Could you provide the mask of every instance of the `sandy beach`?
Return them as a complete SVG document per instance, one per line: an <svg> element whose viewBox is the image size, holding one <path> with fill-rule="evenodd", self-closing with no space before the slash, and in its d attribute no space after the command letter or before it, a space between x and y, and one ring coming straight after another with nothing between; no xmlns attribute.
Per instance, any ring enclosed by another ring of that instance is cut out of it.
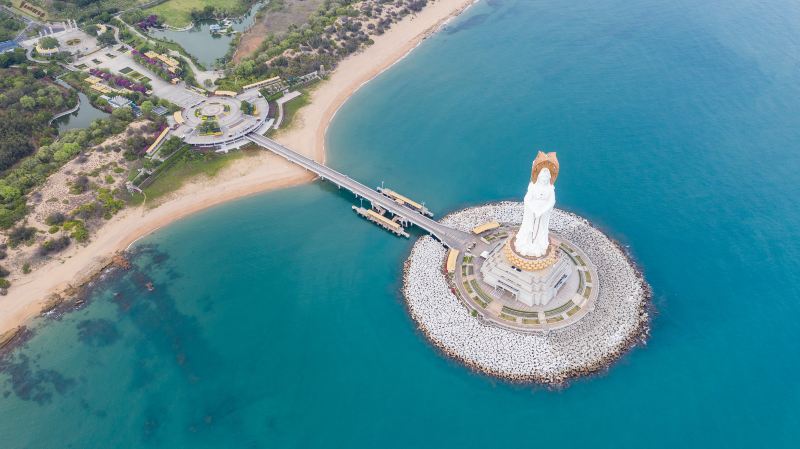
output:
<svg viewBox="0 0 800 449"><path fill-rule="evenodd" d="M72 247L60 256L29 274L10 279L13 284L6 297L0 297L0 340L39 314L59 295L86 282L108 265L114 254L125 249L138 239L181 218L221 203L264 191L297 185L312 180L312 175L265 151L258 155L239 159L213 178L193 181L184 186L156 207L144 206L124 210L107 223L86 245ZM437 0L415 16L408 16L396 24L385 34L374 38L375 43L363 51L345 59L328 79L312 92L310 104L299 111L290 128L280 132L275 139L283 144L320 161L325 161L325 132L336 112L356 90L410 52L426 37L437 30L441 24L465 10L474 0Z"/></svg>

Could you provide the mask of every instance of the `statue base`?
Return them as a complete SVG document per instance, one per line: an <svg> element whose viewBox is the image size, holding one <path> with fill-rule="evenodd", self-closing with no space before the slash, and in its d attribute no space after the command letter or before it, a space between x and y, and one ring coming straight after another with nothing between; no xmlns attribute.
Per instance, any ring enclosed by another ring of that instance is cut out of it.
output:
<svg viewBox="0 0 800 449"><path fill-rule="evenodd" d="M549 239L549 246L545 254L540 257L530 257L519 254L514 247L514 241L515 237L511 236L507 240L505 245L503 245L503 255L505 256L506 262L519 269L525 271L536 271L543 270L555 264L559 257L559 252L558 245L550 235Z"/></svg>
<svg viewBox="0 0 800 449"><path fill-rule="evenodd" d="M518 301L530 307L547 305L567 282L574 272L574 265L562 252L557 241L550 237L550 245L546 254L540 258L527 258L518 254L513 248L514 233L506 239L505 243L496 247L490 252L481 266L480 271L483 282L494 288L508 292Z"/></svg>

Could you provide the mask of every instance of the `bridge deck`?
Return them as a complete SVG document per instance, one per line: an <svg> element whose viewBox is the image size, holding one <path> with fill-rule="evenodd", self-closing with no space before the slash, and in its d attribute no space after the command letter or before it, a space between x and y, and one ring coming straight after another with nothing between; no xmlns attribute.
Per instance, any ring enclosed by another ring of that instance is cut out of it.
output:
<svg viewBox="0 0 800 449"><path fill-rule="evenodd" d="M300 154L266 137L253 133L246 136L252 142L316 174L341 188L346 188L357 196L366 199L371 202L373 206L378 206L402 218L426 231L450 248L464 248L473 240L472 236L465 232L451 228L435 221L421 214L406 206L402 205L370 188L333 169Z"/></svg>

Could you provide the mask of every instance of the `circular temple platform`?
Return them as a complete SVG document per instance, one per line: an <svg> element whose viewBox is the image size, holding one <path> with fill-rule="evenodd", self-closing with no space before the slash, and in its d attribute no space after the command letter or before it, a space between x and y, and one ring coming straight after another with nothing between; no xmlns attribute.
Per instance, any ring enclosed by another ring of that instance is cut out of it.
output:
<svg viewBox="0 0 800 449"><path fill-rule="evenodd" d="M543 260L565 257L572 267L574 273L560 289L557 295L545 305L535 305L529 306L519 301L507 291L496 289L485 283L480 273L484 260L479 254L484 251L491 252L501 245L504 253L509 249L509 236L515 236L519 226L507 224L480 234L481 242L468 253L460 253L457 259L456 269L452 276L447 278L452 288L466 304L487 320L498 326L512 329L522 332L544 332L570 326L584 317L593 309L598 293L595 283L598 278L597 269L586 254L578 246L556 232L551 231L551 249Z"/></svg>
<svg viewBox="0 0 800 449"><path fill-rule="evenodd" d="M624 250L615 242L585 220L572 214L554 208L550 226L553 239L578 272L547 305L529 307L517 301L507 293L490 288L477 276L482 262L480 252L504 244L522 220L523 203L505 202L469 208L449 215L442 220L443 224L468 232L475 227L496 220L501 226L481 234L481 244L458 255L455 272L449 275L444 268L449 251L428 235L415 243L405 267L403 291L410 314L424 335L442 352L477 371L510 381L557 384L602 370L625 353L630 347L645 340L649 333L650 288Z"/></svg>
<svg viewBox="0 0 800 449"><path fill-rule="evenodd" d="M211 147L220 145L241 139L248 134L262 128L267 118L269 107L266 100L256 93L254 94L241 94L235 97L231 97L218 95L212 96L182 111L182 127L183 140L190 145ZM242 111L242 104L245 100L252 105L253 110L251 114L247 114Z"/></svg>

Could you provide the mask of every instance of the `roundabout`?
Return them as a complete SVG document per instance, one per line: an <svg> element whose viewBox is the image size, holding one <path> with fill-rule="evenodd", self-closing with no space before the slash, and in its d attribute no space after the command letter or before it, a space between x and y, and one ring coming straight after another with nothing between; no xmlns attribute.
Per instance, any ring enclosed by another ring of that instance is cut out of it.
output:
<svg viewBox="0 0 800 449"><path fill-rule="evenodd" d="M201 115L207 118L220 118L217 116L222 116L226 111L226 107L230 107L220 102L210 102L197 109L197 112Z"/></svg>

